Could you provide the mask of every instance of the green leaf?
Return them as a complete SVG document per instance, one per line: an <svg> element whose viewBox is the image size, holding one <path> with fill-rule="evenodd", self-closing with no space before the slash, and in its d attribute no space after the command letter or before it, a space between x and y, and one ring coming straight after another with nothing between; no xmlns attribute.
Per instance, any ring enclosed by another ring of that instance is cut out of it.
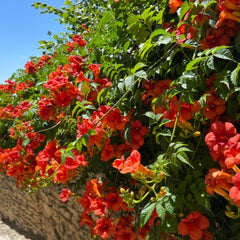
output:
<svg viewBox="0 0 240 240"><path fill-rule="evenodd" d="M163 136L169 136L170 137L172 135L171 130L167 128L163 128L159 134Z"/></svg>
<svg viewBox="0 0 240 240"><path fill-rule="evenodd" d="M144 67L147 65L141 62L138 62L131 71L133 73L134 73L140 69L144 68Z"/></svg>
<svg viewBox="0 0 240 240"><path fill-rule="evenodd" d="M80 139L78 139L74 142L76 142L75 146L76 144L76 149L81 152L82 151L82 147L83 147Z"/></svg>
<svg viewBox="0 0 240 240"><path fill-rule="evenodd" d="M72 1L70 0L65 0L64 5L72 5Z"/></svg>
<svg viewBox="0 0 240 240"><path fill-rule="evenodd" d="M144 79L147 79L147 75L145 71L143 70L141 70L136 72L135 71L134 76Z"/></svg>
<svg viewBox="0 0 240 240"><path fill-rule="evenodd" d="M127 125L124 132L124 137L130 144L131 142L131 128L130 124L127 124Z"/></svg>
<svg viewBox="0 0 240 240"><path fill-rule="evenodd" d="M156 114L154 112L150 111L149 111L144 114L144 115L154 120L155 120Z"/></svg>
<svg viewBox="0 0 240 240"><path fill-rule="evenodd" d="M82 136L81 137L81 143L85 146L87 147L89 142L89 136L90 135L86 134Z"/></svg>
<svg viewBox="0 0 240 240"><path fill-rule="evenodd" d="M128 42L125 42L124 46L123 44L123 49L125 53L126 53L129 47L130 43L130 41L126 41Z"/></svg>
<svg viewBox="0 0 240 240"><path fill-rule="evenodd" d="M22 142L22 146L25 148L30 142L30 139L28 137L24 137Z"/></svg>
<svg viewBox="0 0 240 240"><path fill-rule="evenodd" d="M162 116L162 114L155 114L154 112L150 111L149 111L144 114L144 115L156 121L159 121Z"/></svg>
<svg viewBox="0 0 240 240"><path fill-rule="evenodd" d="M164 198L164 205L167 212L171 215L174 213L174 205L172 205L177 203L175 203L176 201L176 196L171 194L172 193L168 193L169 195Z"/></svg>
<svg viewBox="0 0 240 240"><path fill-rule="evenodd" d="M164 44L165 45L171 43L173 43L174 40L173 39L171 36L169 36L163 35L165 36L160 36L157 42L158 45Z"/></svg>
<svg viewBox="0 0 240 240"><path fill-rule="evenodd" d="M193 168L194 168L191 164L186 157L186 156L183 155L185 154L179 153L175 156L179 159L177 160L179 160L184 163L188 165Z"/></svg>
<svg viewBox="0 0 240 240"><path fill-rule="evenodd" d="M207 9L208 8L212 5L218 4L217 3L217 1L215 0L205 0L201 2L204 7L203 9Z"/></svg>
<svg viewBox="0 0 240 240"><path fill-rule="evenodd" d="M141 59L145 59L143 58L147 57L149 51L152 50L153 46L154 48L154 44L151 43L151 39L148 39L144 44L139 46L140 50L140 53L139 53L141 57Z"/></svg>
<svg viewBox="0 0 240 240"><path fill-rule="evenodd" d="M240 65L238 65L238 67L232 71L230 79L231 81L234 85L235 86L239 85L238 84L238 80L239 76Z"/></svg>
<svg viewBox="0 0 240 240"><path fill-rule="evenodd" d="M124 91L125 84L123 84L125 83L120 81L117 86L119 87L117 88L121 91Z"/></svg>
<svg viewBox="0 0 240 240"><path fill-rule="evenodd" d="M233 58L233 56L230 50L226 48L224 49L220 49L216 52L213 52L213 56L214 56L221 59L228 60L236 62Z"/></svg>
<svg viewBox="0 0 240 240"><path fill-rule="evenodd" d="M134 83L134 76L128 76L125 80L125 85L127 88L128 89L126 90L133 91Z"/></svg>
<svg viewBox="0 0 240 240"><path fill-rule="evenodd" d="M173 120L166 119L162 119L160 125L159 123L159 127L160 127L172 121Z"/></svg>
<svg viewBox="0 0 240 240"><path fill-rule="evenodd" d="M180 12L179 19L182 20L185 15L190 8L191 7L188 2L189 1L184 1L184 2L181 7Z"/></svg>
<svg viewBox="0 0 240 240"><path fill-rule="evenodd" d="M66 160L67 155L66 154L66 149L62 149L60 150L61 154L61 162L64 164Z"/></svg>
<svg viewBox="0 0 240 240"><path fill-rule="evenodd" d="M157 36L162 35L166 35L167 34L165 30L163 29L157 29L153 31L150 36L151 39Z"/></svg>
<svg viewBox="0 0 240 240"><path fill-rule="evenodd" d="M210 69L215 70L214 61L214 57L213 56L209 56L207 59L206 63L207 65Z"/></svg>
<svg viewBox="0 0 240 240"><path fill-rule="evenodd" d="M188 63L185 70L188 71L190 71L194 69L198 68L198 66L195 66L200 62L206 58L207 57L201 57L197 58L193 60Z"/></svg>
<svg viewBox="0 0 240 240"><path fill-rule="evenodd" d="M65 160L67 156L68 157L69 157L75 160L75 157L72 151L66 151L65 154Z"/></svg>
<svg viewBox="0 0 240 240"><path fill-rule="evenodd" d="M163 206L162 203L162 199L159 200L161 201L157 201L156 207L156 211L158 215L161 219L163 221L164 221L166 212L166 210Z"/></svg>
<svg viewBox="0 0 240 240"><path fill-rule="evenodd" d="M140 214L140 226L142 227L146 224L150 217L155 207L156 203L149 202L147 205L145 205Z"/></svg>

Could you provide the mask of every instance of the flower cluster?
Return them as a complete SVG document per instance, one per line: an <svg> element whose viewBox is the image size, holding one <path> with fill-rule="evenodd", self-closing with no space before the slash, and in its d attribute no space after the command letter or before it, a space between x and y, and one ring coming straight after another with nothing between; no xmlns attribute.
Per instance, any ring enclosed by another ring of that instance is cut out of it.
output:
<svg viewBox="0 0 240 240"><path fill-rule="evenodd" d="M211 194L216 193L231 201L238 206L240 206L240 200L239 196L240 191L238 182L239 180L239 173L240 171L238 167L240 163L240 152L239 154L240 146L240 136L237 132L236 128L232 123L228 122L223 122L219 120L211 124L210 132L206 135L205 140L208 147L209 147L210 153L214 161L219 161L220 166L223 167L221 171L217 169L210 169L205 179L207 186L207 192Z"/></svg>
<svg viewBox="0 0 240 240"><path fill-rule="evenodd" d="M228 20L232 20L232 21L240 23L240 20L239 15L240 9L238 5L237 1L227 0L219 0L218 3L218 8L219 12L220 12L218 21L216 25L218 28L224 21Z"/></svg>
<svg viewBox="0 0 240 240"><path fill-rule="evenodd" d="M239 26L240 21L239 14L240 10L237 2L230 0L218 0L217 8L219 12L218 20L215 25L215 27L209 27L206 32L205 37L201 37L199 41L201 50L209 49L218 46L227 45L231 45L231 40L235 35L236 32L239 31L240 25ZM191 17L190 11L187 11L183 19L183 20L178 28L174 27L170 24L165 23L165 27L169 32L175 31L175 35L177 38L178 43L183 43L187 40L197 40L198 29L200 25L208 24L212 20L212 16L205 13L201 11L197 14L195 18ZM179 0L169 0L170 13L173 14L183 5L183 1ZM196 8L196 6L192 5L191 8Z"/></svg>
<svg viewBox="0 0 240 240"><path fill-rule="evenodd" d="M152 213L149 222L142 228L138 228L136 233L134 230L134 226L136 222L136 218L134 216L134 209L129 209L127 205L119 195L120 194L117 189L108 186L107 182L101 182L97 179L93 179L88 181L86 186L86 190L82 197L77 200L83 206L84 210L82 213L81 225L85 224L89 226L92 235L101 237L101 239L111 239L112 235L114 240L119 240L128 239L133 240L137 239L142 240L146 239L146 235L154 224L154 220L158 217L156 211Z"/></svg>
<svg viewBox="0 0 240 240"><path fill-rule="evenodd" d="M82 38L83 37L79 35L75 35L72 37L72 41L68 41L66 44L67 48L68 46L67 50L68 52L72 52L76 47L83 47L88 43Z"/></svg>
<svg viewBox="0 0 240 240"><path fill-rule="evenodd" d="M75 86L70 82L68 77L63 74L59 68L58 68L56 72L51 73L48 80L44 85L45 88L50 90L51 91L51 95L54 100L54 103L59 107L67 107L76 97L78 93L78 90L76 86Z"/></svg>
<svg viewBox="0 0 240 240"><path fill-rule="evenodd" d="M209 227L209 220L199 212L197 211L191 213L185 218L181 219L181 221L178 226L178 230L181 235L186 236L184 235L189 235L190 239L191 240L201 240L199 239L206 240L213 240L213 238L212 234L208 231L207 230Z"/></svg>
<svg viewBox="0 0 240 240"><path fill-rule="evenodd" d="M40 60L35 63L35 61L33 60L27 62L24 67L25 67L25 71L27 74L31 74L35 73L41 69L46 63L50 63L49 62L52 57L47 55L42 55L44 56L40 57Z"/></svg>
<svg viewBox="0 0 240 240"><path fill-rule="evenodd" d="M34 180L35 169L36 161L36 152L35 154L36 149L40 147L41 143L45 141L45 135L35 132L30 122L24 122L15 128L10 129L11 134L11 138L17 139L17 143L15 147L11 148L1 149L0 154L0 171L5 172L9 176L15 177L17 179L17 183L23 185L29 182L30 179Z"/></svg>
<svg viewBox="0 0 240 240"><path fill-rule="evenodd" d="M66 156L66 158L64 162L62 161L61 156L62 155L61 151L62 147L58 145L56 140L51 140L53 141L48 142L43 150L39 152L39 153L36 157L36 163L35 170L39 175L40 176L44 178L49 178L53 177L53 182L59 182L64 184L65 183L70 179L75 176L76 176L78 167L83 166L87 166L87 162L85 156L77 151L73 151L73 156Z"/></svg>
<svg viewBox="0 0 240 240"><path fill-rule="evenodd" d="M9 120L10 119L17 118L15 117L19 118L23 117L24 112L30 109L31 105L31 103L27 100L25 100L18 105L14 107L12 105L8 105L5 107L1 107L0 110L0 115L1 119Z"/></svg>
<svg viewBox="0 0 240 240"><path fill-rule="evenodd" d="M12 79L9 79L5 81L5 84L1 84L0 86L0 90L3 92L7 93L8 94L18 93L20 91L26 90L34 86L34 83L33 82L29 80L25 82L26 81L17 83L16 82L11 80Z"/></svg>

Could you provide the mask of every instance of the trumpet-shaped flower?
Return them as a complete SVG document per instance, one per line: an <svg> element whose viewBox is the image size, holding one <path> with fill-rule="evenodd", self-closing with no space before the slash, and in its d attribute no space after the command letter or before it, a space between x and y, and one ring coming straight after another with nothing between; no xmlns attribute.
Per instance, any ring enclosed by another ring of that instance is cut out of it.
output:
<svg viewBox="0 0 240 240"><path fill-rule="evenodd" d="M199 212L197 211L190 213L186 218L182 219L178 226L178 230L181 235L186 236L184 235L189 235L190 239L193 240L198 240L202 239L204 231L205 230L209 227L209 220Z"/></svg>
<svg viewBox="0 0 240 240"><path fill-rule="evenodd" d="M113 234L115 229L115 225L114 224L110 218L108 218L104 217L106 218L101 218L97 220L96 225L94 228L94 233L99 236L103 239L109 239L112 234Z"/></svg>
<svg viewBox="0 0 240 240"><path fill-rule="evenodd" d="M121 159L116 159L113 163L113 167L118 169L120 172L120 173L124 174L128 173L132 173L139 169L140 165L141 157L140 153L136 150L133 150L128 158L127 157L126 161L123 155Z"/></svg>

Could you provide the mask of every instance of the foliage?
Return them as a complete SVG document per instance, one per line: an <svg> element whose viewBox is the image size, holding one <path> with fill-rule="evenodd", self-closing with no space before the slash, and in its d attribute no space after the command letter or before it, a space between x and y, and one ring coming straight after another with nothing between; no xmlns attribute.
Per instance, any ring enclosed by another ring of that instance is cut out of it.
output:
<svg viewBox="0 0 240 240"><path fill-rule="evenodd" d="M240 117L239 72L239 32L240 28L239 7L234 1L191 1L171 0L167 1L149 0L106 0L100 1L90 0L74 1L66 0L63 7L59 9L44 3L33 3L34 7L45 13L52 13L58 15L60 23L66 25L66 33L53 36L53 41L40 41L40 46L43 50L43 56L31 58L26 64L24 69L20 69L0 87L0 171L17 179L18 186L30 192L60 182L64 188L60 196L63 202L72 197L83 206L81 225L89 226L91 236L97 239L179 239L202 240L221 239L239 239L239 212L240 202L239 193L240 185L239 154L240 148L239 121Z"/></svg>

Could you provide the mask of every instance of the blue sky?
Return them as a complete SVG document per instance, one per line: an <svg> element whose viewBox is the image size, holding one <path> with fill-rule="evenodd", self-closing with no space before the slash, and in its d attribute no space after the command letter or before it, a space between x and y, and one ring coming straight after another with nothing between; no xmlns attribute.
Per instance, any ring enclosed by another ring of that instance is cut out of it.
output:
<svg viewBox="0 0 240 240"><path fill-rule="evenodd" d="M53 39L46 34L50 31L54 34L65 31L63 26L56 20L58 18L53 14L41 14L40 9L36 9L31 6L34 2L41 2L58 8L64 5L65 0L36 0L38 1L30 0L0 0L0 31L1 35L0 40L0 83L2 83L9 78L18 68L24 68L25 63L28 61L30 56L40 56L42 50L38 49L39 45L38 40L50 40Z"/></svg>

